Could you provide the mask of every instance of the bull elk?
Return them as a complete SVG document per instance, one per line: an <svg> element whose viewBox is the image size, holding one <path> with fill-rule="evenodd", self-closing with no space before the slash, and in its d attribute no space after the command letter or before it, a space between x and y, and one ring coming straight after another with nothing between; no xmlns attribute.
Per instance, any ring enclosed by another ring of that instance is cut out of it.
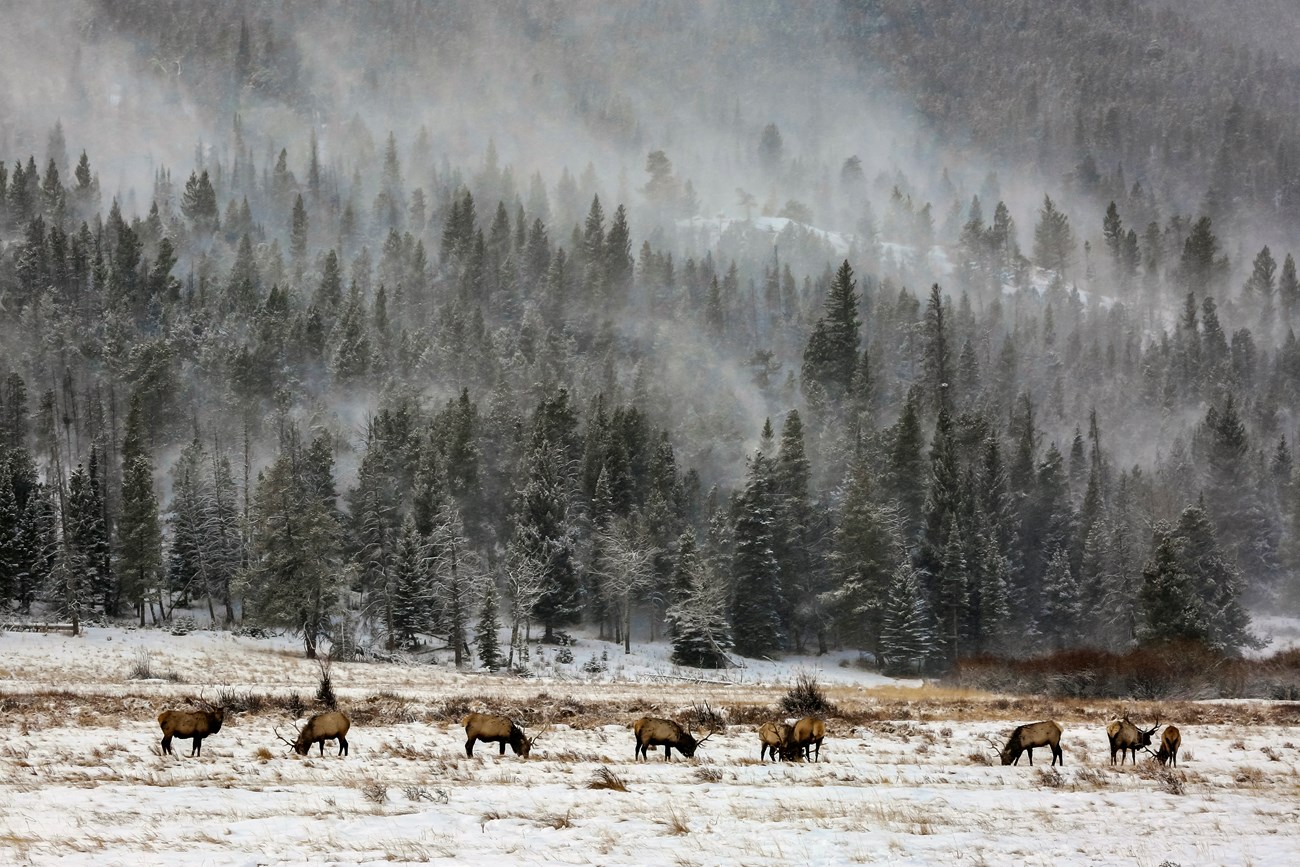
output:
<svg viewBox="0 0 1300 867"><path fill-rule="evenodd" d="M326 740L337 740L339 744L338 756L346 756L350 750L346 737L350 727L350 720L346 714L336 711L313 715L297 733L294 741L290 741L275 730L276 736L291 747L298 755L307 755L312 744L318 744L321 757L324 753L324 745Z"/></svg>
<svg viewBox="0 0 1300 867"><path fill-rule="evenodd" d="M770 751L771 760L784 760L786 756L786 746L790 739L793 727L786 723L766 722L758 729L758 733L761 745L760 754L760 760L764 762Z"/></svg>
<svg viewBox="0 0 1300 867"><path fill-rule="evenodd" d="M1164 729L1161 738L1161 745L1155 756L1162 766L1172 760L1173 767L1177 767L1177 754L1181 744L1181 737L1178 728L1171 724Z"/></svg>
<svg viewBox="0 0 1300 867"><path fill-rule="evenodd" d="M1032 754L1034 749L1046 746L1050 748L1053 755L1052 766L1059 762L1063 766L1063 751L1060 745L1061 727L1054 721L1049 720L1019 726L1013 730L1005 746L999 750L995 742L993 744L1003 766L1017 764L1022 754L1028 754L1030 767L1033 765Z"/></svg>
<svg viewBox="0 0 1300 867"><path fill-rule="evenodd" d="M504 716L470 713L460 721L465 728L467 737L465 748L467 757L472 757L474 743L478 741L499 743L500 755L504 756L507 743L516 755L525 758L529 756L532 746L549 728L549 725L532 738L528 738L520 727L510 719Z"/></svg>
<svg viewBox="0 0 1300 867"><path fill-rule="evenodd" d="M670 761L672 749L677 749L687 758L692 757L696 750L715 732L711 732L698 740L678 723L668 720L644 716L632 725L637 743L634 752L635 758L644 758L648 761L648 749L652 746L664 746L664 761Z"/></svg>
<svg viewBox="0 0 1300 867"><path fill-rule="evenodd" d="M786 756L793 756L797 760L820 761L820 750L825 734L825 724L823 720L817 717L810 716L798 720L793 726L786 748ZM813 747L817 758L813 759Z"/></svg>
<svg viewBox="0 0 1300 867"><path fill-rule="evenodd" d="M1155 726L1148 730L1142 730L1125 718L1112 721L1106 728L1110 746L1111 764L1115 766L1117 752L1120 757L1118 764L1123 765L1126 757L1130 752L1135 765L1137 749L1148 747L1159 725L1158 718Z"/></svg>
<svg viewBox="0 0 1300 867"><path fill-rule="evenodd" d="M206 709L194 711L164 710L156 717L163 734L161 745L163 754L174 754L171 744L173 737L192 740L191 756L201 756L201 746L204 738L219 732L224 721L225 709L221 707L214 707L209 704Z"/></svg>

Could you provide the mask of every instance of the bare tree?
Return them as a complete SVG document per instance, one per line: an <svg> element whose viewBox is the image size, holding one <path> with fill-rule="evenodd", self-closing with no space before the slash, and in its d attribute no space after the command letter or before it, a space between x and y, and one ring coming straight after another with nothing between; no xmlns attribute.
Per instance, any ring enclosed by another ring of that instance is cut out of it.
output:
<svg viewBox="0 0 1300 867"><path fill-rule="evenodd" d="M630 625L633 600L652 584L654 559L659 550L645 543L634 521L621 518L611 523L608 529L600 533L600 555L596 564L596 572L600 579L602 592L611 602L618 605L622 620L621 627L625 653L630 653Z"/></svg>
<svg viewBox="0 0 1300 867"><path fill-rule="evenodd" d="M532 611L545 592L547 583L546 566L545 561L534 556L520 555L507 560L505 567L506 586L511 602L511 632L510 649L507 665L508 669L514 667L516 650L520 645L521 629L531 617Z"/></svg>

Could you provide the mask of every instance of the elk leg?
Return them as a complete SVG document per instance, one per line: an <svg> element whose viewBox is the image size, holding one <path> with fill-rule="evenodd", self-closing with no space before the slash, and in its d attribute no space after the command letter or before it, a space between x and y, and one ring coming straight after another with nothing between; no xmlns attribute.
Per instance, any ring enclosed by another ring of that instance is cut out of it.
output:
<svg viewBox="0 0 1300 867"><path fill-rule="evenodd" d="M173 736L168 735L163 737L161 744L164 755L172 753L171 741Z"/></svg>
<svg viewBox="0 0 1300 867"><path fill-rule="evenodd" d="M671 746L665 743L664 748L664 759L666 762L671 760Z"/></svg>
<svg viewBox="0 0 1300 867"><path fill-rule="evenodd" d="M348 745L346 739L340 735L339 740L340 747L339 750L339 755L347 755L348 751Z"/></svg>
<svg viewBox="0 0 1300 867"><path fill-rule="evenodd" d="M505 752L506 746L506 741L499 741L499 754L503 757Z"/></svg>
<svg viewBox="0 0 1300 867"><path fill-rule="evenodd" d="M467 756L468 757L472 758L473 753L472 752L476 738L469 738L466 743L465 748Z"/></svg>
<svg viewBox="0 0 1300 867"><path fill-rule="evenodd" d="M1032 759L1033 752L1033 748L1028 748L1027 751L1030 766L1033 767L1033 757Z"/></svg>
<svg viewBox="0 0 1300 867"><path fill-rule="evenodd" d="M202 737L196 736L193 739L193 743L191 756L201 756Z"/></svg>

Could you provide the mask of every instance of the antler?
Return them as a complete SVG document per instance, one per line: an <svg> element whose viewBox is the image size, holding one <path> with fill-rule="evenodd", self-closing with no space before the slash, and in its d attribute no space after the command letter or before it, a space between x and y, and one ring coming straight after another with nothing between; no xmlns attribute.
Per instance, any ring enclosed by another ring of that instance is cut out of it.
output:
<svg viewBox="0 0 1300 867"><path fill-rule="evenodd" d="M278 726L273 729L276 737L285 743L291 748L295 747L295 741L290 741L282 736L279 732ZM296 731L295 736L295 740L298 734L300 734L300 731Z"/></svg>
<svg viewBox="0 0 1300 867"><path fill-rule="evenodd" d="M532 745L552 728L551 724L547 723L539 732L528 739L529 744Z"/></svg>
<svg viewBox="0 0 1300 867"><path fill-rule="evenodd" d="M989 735L980 735L981 739L984 739L1000 756L1002 749Z"/></svg>

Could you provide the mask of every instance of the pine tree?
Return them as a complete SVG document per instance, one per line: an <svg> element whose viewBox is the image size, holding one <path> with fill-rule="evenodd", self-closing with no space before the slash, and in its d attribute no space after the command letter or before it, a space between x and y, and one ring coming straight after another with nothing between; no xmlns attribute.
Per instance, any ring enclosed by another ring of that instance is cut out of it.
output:
<svg viewBox="0 0 1300 867"><path fill-rule="evenodd" d="M496 583L494 579L489 578L484 582L483 596L479 612L479 618L476 625L474 643L481 667L491 671L497 671L503 664L500 653L499 636L501 625L499 618Z"/></svg>
<svg viewBox="0 0 1300 867"><path fill-rule="evenodd" d="M259 478L253 512L254 528L250 567L245 577L245 597L248 616L266 625L294 630L302 635L307 658L315 659L320 638L328 634L329 618L339 604L341 569L340 532L333 489L332 464L327 444L321 438L305 449L296 428L287 429L277 458Z"/></svg>
<svg viewBox="0 0 1300 867"><path fill-rule="evenodd" d="M678 540L678 557L672 584L680 589L679 600L669 606L666 616L671 628L673 650L672 659L675 664L707 668L720 668L730 664L727 654L731 647L730 627L727 617L726 585L700 558L697 553L694 532L688 528Z"/></svg>
<svg viewBox="0 0 1300 867"><path fill-rule="evenodd" d="M832 596L841 638L882 653L882 637L888 591L899 563L905 559L901 521L896 508L877 503L873 482L876 470L861 451L855 458L845 483L845 491L831 545L830 563L835 589Z"/></svg>
<svg viewBox="0 0 1300 867"><path fill-rule="evenodd" d="M1034 259L1040 267L1057 272L1059 276L1063 277L1075 260L1076 240L1067 216L1058 209L1049 196L1045 196L1043 205L1039 212L1039 220L1035 229L1034 244Z"/></svg>
<svg viewBox="0 0 1300 867"><path fill-rule="evenodd" d="M1144 643L1160 643L1183 640L1202 641L1207 635L1207 622L1202 599L1194 591L1194 579L1185 571L1181 555L1179 539L1172 527L1162 522L1154 531L1151 553L1143 570L1139 601L1142 617L1137 634Z"/></svg>
<svg viewBox="0 0 1300 867"><path fill-rule="evenodd" d="M805 348L801 373L801 383L806 393L812 383L817 383L833 402L838 402L850 393L854 373L858 363L858 350L860 339L859 300L851 266L846 259L837 271L826 300L823 315L817 322Z"/></svg>
<svg viewBox="0 0 1300 867"><path fill-rule="evenodd" d="M891 674L913 673L921 668L930 652L933 640L929 615L924 603L917 574L910 565L903 564L896 569L890 583L884 613L880 659L884 672Z"/></svg>
<svg viewBox="0 0 1300 867"><path fill-rule="evenodd" d="M298 194L295 198L290 221L290 251L294 261L296 271L300 276L305 264L308 243L309 221L302 195Z"/></svg>
<svg viewBox="0 0 1300 867"><path fill-rule="evenodd" d="M162 535L158 503L153 484L153 468L146 449L141 399L138 394L132 394L122 452L122 514L117 526L118 540L118 575L121 582L120 596L130 601L139 615L140 625L144 625L145 600L152 592L161 590L162 554ZM159 608L167 612L170 606L164 607L160 596Z"/></svg>
<svg viewBox="0 0 1300 867"><path fill-rule="evenodd" d="M393 573L392 612L392 628L390 639L394 647L408 649L415 646L419 635L432 631L434 592L430 571L427 541L422 537L412 517L407 514L398 532Z"/></svg>
<svg viewBox="0 0 1300 867"><path fill-rule="evenodd" d="M780 613L780 601L783 590L780 583L780 567L773 553L773 532L775 501L771 460L760 451L751 458L746 488L735 504L734 554L731 573L733 586L731 616L734 645L737 652L746 656L764 658L780 652L785 640Z"/></svg>
<svg viewBox="0 0 1300 867"><path fill-rule="evenodd" d="M181 209L184 216L191 221L195 231L201 235L214 233L218 227L218 206L215 192L207 171L203 170L199 175L191 173L181 200Z"/></svg>
<svg viewBox="0 0 1300 867"><path fill-rule="evenodd" d="M573 622L580 612L581 602L575 556L574 529L569 520L569 502L561 470L564 460L563 454L544 435L536 438L526 465L527 479L516 504L514 534L510 544L512 559L519 563L534 562L542 572L542 591L527 614L536 617L545 627L545 642L553 641L555 629Z"/></svg>

